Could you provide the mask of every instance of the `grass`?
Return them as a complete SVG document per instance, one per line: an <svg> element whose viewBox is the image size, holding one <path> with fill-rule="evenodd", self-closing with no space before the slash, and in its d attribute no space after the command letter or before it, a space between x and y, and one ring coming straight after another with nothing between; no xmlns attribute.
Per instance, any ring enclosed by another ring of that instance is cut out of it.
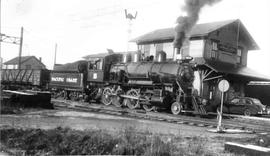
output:
<svg viewBox="0 0 270 156"><path fill-rule="evenodd" d="M8 149L7 151L11 151L14 149L25 152L28 155L143 155L147 156L151 155L156 156L166 156L175 155L179 156L194 155L220 155L220 153L217 154L205 147L208 140L198 137L191 137L187 138L174 136L167 136L165 137L156 135L149 132L141 133L133 128L128 128L117 134L111 134L108 132L100 130L96 130L82 131L59 127L59 128L49 130L33 129L15 129L13 128L1 130L1 144ZM226 156L226 153L222 154Z"/></svg>

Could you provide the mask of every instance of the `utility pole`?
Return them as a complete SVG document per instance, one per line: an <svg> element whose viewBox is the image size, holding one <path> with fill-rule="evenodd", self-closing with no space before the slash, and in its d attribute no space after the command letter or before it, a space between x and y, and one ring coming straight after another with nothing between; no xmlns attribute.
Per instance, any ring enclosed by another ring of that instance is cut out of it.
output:
<svg viewBox="0 0 270 156"><path fill-rule="evenodd" d="M57 50L57 42L55 45L55 50L54 63L54 67L56 63Z"/></svg>
<svg viewBox="0 0 270 156"><path fill-rule="evenodd" d="M21 35L20 40L19 53L19 57L18 68L20 71L21 67L21 57L22 53L23 39L23 27L21 27Z"/></svg>
<svg viewBox="0 0 270 156"><path fill-rule="evenodd" d="M3 62L1 50L2 46L1 48L2 34L1 36L2 32L1 34L2 30L1 27L2 29L1 23L2 17L1 19L2 13L1 14L2 10L2 9L1 5L2 1L0 0L0 70L2 70L2 64ZM1 78L0 77L0 79L1 79Z"/></svg>

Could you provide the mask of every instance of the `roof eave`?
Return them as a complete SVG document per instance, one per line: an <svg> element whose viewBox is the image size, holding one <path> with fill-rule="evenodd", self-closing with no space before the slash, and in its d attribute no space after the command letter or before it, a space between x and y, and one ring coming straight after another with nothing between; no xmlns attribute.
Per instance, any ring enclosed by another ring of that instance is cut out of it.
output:
<svg viewBox="0 0 270 156"><path fill-rule="evenodd" d="M132 42L136 42L136 44L140 45L144 44L157 43L172 42L174 39L174 37L170 37L168 38L157 39L149 40L144 40L142 41L138 39L139 40L132 40ZM198 34L186 37L190 39L196 38L200 37L199 38L208 36L209 33L204 33L206 34Z"/></svg>

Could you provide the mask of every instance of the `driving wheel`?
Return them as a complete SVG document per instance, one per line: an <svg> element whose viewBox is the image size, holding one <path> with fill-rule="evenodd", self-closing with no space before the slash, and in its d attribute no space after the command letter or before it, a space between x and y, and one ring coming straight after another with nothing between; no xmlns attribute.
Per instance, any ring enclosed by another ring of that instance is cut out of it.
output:
<svg viewBox="0 0 270 156"><path fill-rule="evenodd" d="M107 87L103 90L101 102L105 105L110 105L112 102L112 97L111 99L112 92L111 88Z"/></svg>
<svg viewBox="0 0 270 156"><path fill-rule="evenodd" d="M131 98L127 98L125 99L126 101L126 105L129 107L127 108L134 109L139 107L139 103L138 101L139 93L134 89L132 89L128 91L127 94L127 95L131 96Z"/></svg>

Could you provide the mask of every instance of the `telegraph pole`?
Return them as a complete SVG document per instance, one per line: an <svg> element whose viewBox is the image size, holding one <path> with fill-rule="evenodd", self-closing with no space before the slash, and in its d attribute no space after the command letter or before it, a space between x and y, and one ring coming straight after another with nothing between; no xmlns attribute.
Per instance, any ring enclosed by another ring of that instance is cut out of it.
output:
<svg viewBox="0 0 270 156"><path fill-rule="evenodd" d="M55 50L54 63L54 67L56 63L57 50L57 42L55 45Z"/></svg>
<svg viewBox="0 0 270 156"><path fill-rule="evenodd" d="M2 33L1 27L1 23L2 17L1 19L2 13L1 15L2 10L1 5L1 0L0 0L0 87L2 88L1 84L2 78L2 67L3 61L1 51L2 46L1 48L2 35L1 34L2 34L1 31ZM0 94L2 95L1 91L2 92L1 90L3 89L0 89Z"/></svg>
<svg viewBox="0 0 270 156"><path fill-rule="evenodd" d="M1 48L2 34L1 36L2 32L1 27L1 23L2 17L1 19L2 14L1 11L2 13L2 9L1 5L2 1L0 0L0 70L2 70L2 65L3 61L1 52ZM1 79L1 78L0 77L0 79Z"/></svg>
<svg viewBox="0 0 270 156"><path fill-rule="evenodd" d="M21 67L21 57L22 53L23 39L23 27L21 27L21 35L20 40L19 53L19 57L18 68L20 71Z"/></svg>

